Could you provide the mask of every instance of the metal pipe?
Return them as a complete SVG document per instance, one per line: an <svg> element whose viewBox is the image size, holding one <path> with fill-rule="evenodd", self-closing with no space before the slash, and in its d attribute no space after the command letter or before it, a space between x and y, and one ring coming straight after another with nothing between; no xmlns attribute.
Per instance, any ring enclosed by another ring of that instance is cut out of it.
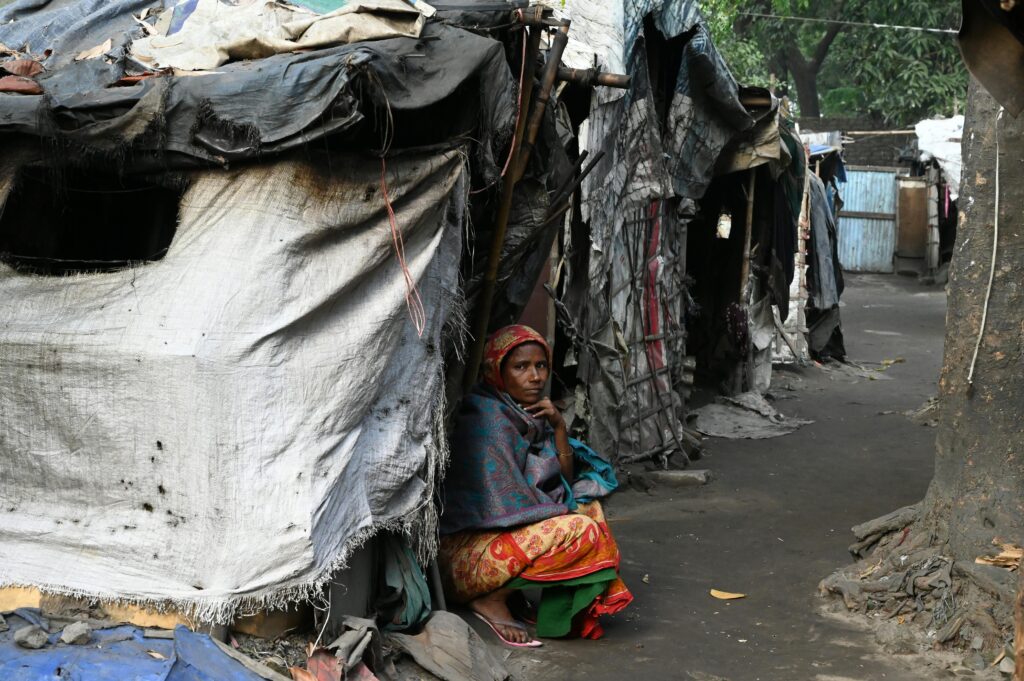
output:
<svg viewBox="0 0 1024 681"><path fill-rule="evenodd" d="M586 87L591 87L595 85L623 89L629 89L632 80L629 75L604 72L597 69L575 69L560 67L557 72L557 78L561 81L567 81Z"/></svg>
<svg viewBox="0 0 1024 681"><path fill-rule="evenodd" d="M569 21L564 19L549 48L537 98L536 105L531 112L524 139L518 157L516 180L520 179L525 171L528 159L531 155L541 127L545 111L551 95L562 55L568 42Z"/></svg>

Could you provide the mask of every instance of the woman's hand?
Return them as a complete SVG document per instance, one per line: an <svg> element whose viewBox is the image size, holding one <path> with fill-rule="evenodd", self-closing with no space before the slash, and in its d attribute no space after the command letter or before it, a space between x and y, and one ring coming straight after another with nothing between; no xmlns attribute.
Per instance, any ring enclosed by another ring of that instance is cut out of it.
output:
<svg viewBox="0 0 1024 681"><path fill-rule="evenodd" d="M544 418L557 431L566 429L566 425L562 415L558 408L553 404L549 398L546 397L533 404L524 408L528 413L537 418Z"/></svg>

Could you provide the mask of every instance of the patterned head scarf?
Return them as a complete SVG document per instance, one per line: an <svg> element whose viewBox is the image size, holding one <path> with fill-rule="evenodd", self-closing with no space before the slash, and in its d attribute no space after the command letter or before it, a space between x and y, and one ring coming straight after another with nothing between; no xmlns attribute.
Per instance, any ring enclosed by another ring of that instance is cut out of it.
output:
<svg viewBox="0 0 1024 681"><path fill-rule="evenodd" d="M485 347L483 366L483 377L485 382L502 391L506 390L501 374L502 363L506 356L519 346L529 342L537 343L543 347L549 363L551 363L551 350L545 338L532 328L524 325L512 325L501 328L489 337Z"/></svg>

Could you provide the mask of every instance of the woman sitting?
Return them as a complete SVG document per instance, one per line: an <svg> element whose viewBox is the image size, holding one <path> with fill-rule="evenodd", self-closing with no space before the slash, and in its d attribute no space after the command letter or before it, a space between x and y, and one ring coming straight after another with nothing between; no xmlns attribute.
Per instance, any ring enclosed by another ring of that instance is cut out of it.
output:
<svg viewBox="0 0 1024 681"><path fill-rule="evenodd" d="M574 479L574 454L561 413L543 393L550 373L551 352L544 338L527 326L509 326L490 336L485 352L484 381L464 398L452 442L453 458L445 483L440 560L447 591L454 600L465 604L509 645L535 647L542 643L530 639L525 626L512 615L509 606L513 593L519 603L526 603L518 589L543 588L536 621L538 636L559 637L574 633L586 638L598 638L604 633L597 621L599 615L616 613L630 603L632 596L618 576L619 552L597 501L576 505L567 481Z"/></svg>

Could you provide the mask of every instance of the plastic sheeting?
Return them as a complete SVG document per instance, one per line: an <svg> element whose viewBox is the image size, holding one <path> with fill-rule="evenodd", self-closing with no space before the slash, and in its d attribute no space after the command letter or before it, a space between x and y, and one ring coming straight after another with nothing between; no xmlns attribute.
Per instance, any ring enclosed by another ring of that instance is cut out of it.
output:
<svg viewBox="0 0 1024 681"><path fill-rule="evenodd" d="M689 0L632 0L617 3L606 0L584 0L567 5L574 23L567 52L570 65L599 68L631 75L631 88L624 92L594 91L589 117L580 131L582 149L607 153L582 186L582 217L589 226L589 241L571 245L569 250L587 248L573 258L568 272L563 314L570 320L579 363L578 375L584 387L576 412L587 414L590 440L605 443L619 461L665 455L683 449L682 401L678 381L684 353L686 223L713 178L715 165L729 141L755 123L739 100L739 89L703 24L696 1ZM650 73L648 51L659 51L656 64L679 64L676 72ZM643 21L649 16L657 34L648 34ZM657 91L661 82L670 84L665 92Z"/></svg>
<svg viewBox="0 0 1024 681"><path fill-rule="evenodd" d="M341 9L321 15L270 0L235 6L216 0L192 0L181 4L189 6L191 12L179 28L175 22L168 22L169 33L147 36L133 42L130 52L134 58L158 68L193 70L213 69L230 61L263 58L276 54L306 49L316 49L354 42L403 36L418 38L425 22L420 12L401 0L365 0L344 5Z"/></svg>
<svg viewBox="0 0 1024 681"><path fill-rule="evenodd" d="M119 626L93 630L90 643L83 645L66 645L59 643L60 631L50 634L48 644L40 649L25 649L13 643L14 634L22 628L32 625L48 626L46 621L36 610L23 609L5 614L11 629L0 634L0 677L6 681L37 681L55 679L74 681L234 681L263 681L263 677L253 673L221 651L208 636L192 632L181 626L175 629L173 638L148 638L142 629L132 626Z"/></svg>
<svg viewBox="0 0 1024 681"><path fill-rule="evenodd" d="M40 56L48 48L54 52L42 62L47 70L37 78L44 94L0 96L0 132L41 137L58 158L63 154L106 158L126 172L225 164L316 145L324 149L324 137L342 141L346 148L381 148L383 121L376 118L385 109L409 146L446 143L473 130L471 147L477 171L489 182L497 179L500 166L494 155L511 135L516 106L513 80L500 42L436 22L426 25L420 38L398 37L230 63L210 73L151 77L132 84L120 80L143 70L127 56L132 42L144 33L132 15L161 2L133 0L65 1L21 0L0 9L0 43ZM103 57L73 62L74 56L112 38L114 47ZM428 126L419 122L428 110L434 113Z"/></svg>
<svg viewBox="0 0 1024 681"><path fill-rule="evenodd" d="M435 536L431 495L446 449L440 433L443 330L457 304L459 260L467 186L463 152L408 153L387 159L388 192L397 216L409 271L426 309L426 332L419 338L407 311L405 289L381 192L381 161L352 155L318 158L315 153L240 170L195 172L181 202L177 232L164 259L121 271L56 277L22 274L0 264L0 451L5 469L0 484L4 521L0 527L0 583L119 601L171 603L205 621L229 621L237 606L267 607L311 593L364 539L383 527L409 530L428 554ZM0 168L0 204L9 190L19 162L8 151Z"/></svg>
<svg viewBox="0 0 1024 681"><path fill-rule="evenodd" d="M921 153L921 161L933 159L937 162L942 170L949 188L951 200L956 200L958 196L962 172L961 140L964 124L964 115L960 115L945 119L931 119L918 122L915 126L915 132L918 138L918 148Z"/></svg>
<svg viewBox="0 0 1024 681"><path fill-rule="evenodd" d="M708 436L730 439L765 439L786 435L813 421L792 417L787 417L778 412L758 392L747 392L731 397L719 397L716 402L701 407L690 413L699 432Z"/></svg>

